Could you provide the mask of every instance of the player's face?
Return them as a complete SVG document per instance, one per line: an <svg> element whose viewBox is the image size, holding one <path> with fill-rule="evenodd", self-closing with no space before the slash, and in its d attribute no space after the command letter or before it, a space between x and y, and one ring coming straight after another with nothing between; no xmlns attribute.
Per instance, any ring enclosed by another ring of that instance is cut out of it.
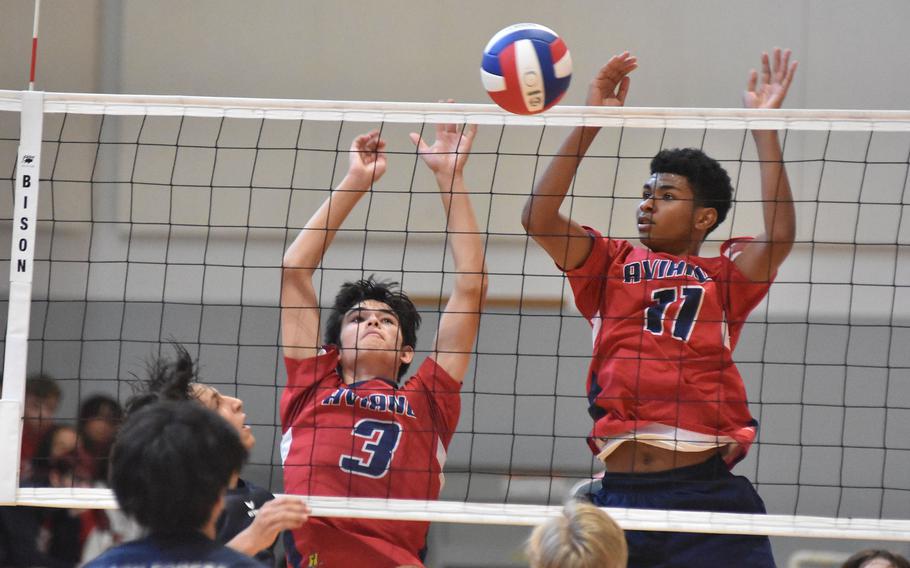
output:
<svg viewBox="0 0 910 568"><path fill-rule="evenodd" d="M255 445L255 439L250 428L246 423L246 415L243 408L243 403L240 399L224 395L213 387L196 383L192 387L196 399L205 407L216 412L230 424L237 429L241 442L248 451Z"/></svg>
<svg viewBox="0 0 910 568"><path fill-rule="evenodd" d="M345 369L353 369L360 365L368 365L382 377L396 379L399 365L403 362L409 362L414 353L411 347L404 347L399 320L394 311L385 303L374 300L367 300L356 305L346 313L342 322L341 339L342 362Z"/></svg>
<svg viewBox="0 0 910 568"><path fill-rule="evenodd" d="M706 233L705 225L712 212L716 215L713 209L696 206L694 200L695 194L685 176L674 174L654 173L643 186L641 201L637 211L637 223L639 238L643 245L656 252L663 252L676 255L696 254Z"/></svg>

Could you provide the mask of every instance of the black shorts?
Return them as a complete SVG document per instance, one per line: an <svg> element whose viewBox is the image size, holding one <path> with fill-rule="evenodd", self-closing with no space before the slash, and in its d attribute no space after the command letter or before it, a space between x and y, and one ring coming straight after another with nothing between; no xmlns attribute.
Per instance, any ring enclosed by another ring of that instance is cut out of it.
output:
<svg viewBox="0 0 910 568"><path fill-rule="evenodd" d="M766 514L764 503L746 477L732 475L719 455L700 464L657 473L605 473L600 491L588 496L595 505L606 507ZM625 531L629 549L629 568L694 568L732 566L740 568L775 568L769 537L761 536L643 531Z"/></svg>

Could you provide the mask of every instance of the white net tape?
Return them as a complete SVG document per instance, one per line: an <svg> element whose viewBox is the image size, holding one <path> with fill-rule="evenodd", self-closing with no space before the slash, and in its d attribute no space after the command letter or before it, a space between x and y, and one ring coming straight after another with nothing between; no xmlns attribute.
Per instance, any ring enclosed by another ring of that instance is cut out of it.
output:
<svg viewBox="0 0 910 568"><path fill-rule="evenodd" d="M760 515L702 512L604 508L624 529L723 534L757 534L775 536L815 538L841 538L900 541L910 540L910 521L779 515ZM556 506L380 499L308 496L306 500L314 516L368 518L493 525L537 525L549 518L562 515L562 507ZM108 489L72 489L22 488L16 501L22 506L112 509L118 507L113 495Z"/></svg>
<svg viewBox="0 0 910 568"><path fill-rule="evenodd" d="M776 129L803 130L901 132L910 131L910 111L807 110L803 109L762 110L758 109L655 108L558 106L543 114L527 116L510 114L493 105L471 104L335 101L130 95L109 95L70 93L45 93L45 112L97 115L130 115L244 118L286 120L417 123L471 123L483 125L566 126L587 126L686 129ZM21 92L0 90L0 110L17 111L21 109Z"/></svg>

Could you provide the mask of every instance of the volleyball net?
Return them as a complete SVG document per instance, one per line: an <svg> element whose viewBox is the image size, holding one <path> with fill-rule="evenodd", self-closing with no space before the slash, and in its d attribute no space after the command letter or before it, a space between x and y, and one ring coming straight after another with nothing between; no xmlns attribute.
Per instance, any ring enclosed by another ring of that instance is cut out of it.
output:
<svg viewBox="0 0 910 568"><path fill-rule="evenodd" d="M668 511L611 510L624 528L910 540L910 286L910 194L910 112L603 108L561 107L533 117L511 116L489 105L302 101L0 92L0 198L5 209L2 239L12 243L2 279L10 300L0 310L7 327L0 423L0 502L69 507L115 507L110 491L93 489L16 487L25 377L38 371L56 377L64 392L59 421L74 420L77 402L97 392L125 401L151 357L170 354L169 342L180 342L200 361L203 381L243 400L258 441L243 476L280 493L281 473L277 403L286 380L280 349L279 306L283 251L345 173L351 139L376 127L388 144L388 172L346 221L316 276L326 306L341 283L371 275L401 282L424 316L416 358L425 356L455 270L446 253L446 224L432 176L422 167L408 136L442 122L481 125L464 174L484 238L489 276L489 297L462 396L462 416L447 455L444 492L438 503L312 497L313 514L528 525L555 514L574 486L603 470L584 444L591 426L583 384L591 354L590 326L575 309L566 279L520 226L520 212L535 180L572 126L603 126L577 175L564 207L573 218L618 238L636 239L635 213L651 157L663 148L698 147L722 163L734 182L736 202L726 222L711 235L702 254L711 257L726 238L762 232L759 166L749 129L779 129L797 210L797 242L765 301L751 314L735 354L761 434L735 472L751 478L768 507L768 516Z"/></svg>

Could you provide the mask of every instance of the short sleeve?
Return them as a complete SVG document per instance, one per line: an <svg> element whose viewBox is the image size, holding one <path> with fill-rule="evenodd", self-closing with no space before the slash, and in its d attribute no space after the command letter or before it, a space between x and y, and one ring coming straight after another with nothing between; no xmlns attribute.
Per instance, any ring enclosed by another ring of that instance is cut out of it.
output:
<svg viewBox="0 0 910 568"><path fill-rule="evenodd" d="M631 247L626 241L607 238L597 231L589 227L584 227L593 239L592 249L588 257L582 265L566 272L568 278L573 291L576 306L582 314L590 321L598 312L601 304L605 281L608 276L608 269L610 264L623 247Z"/></svg>
<svg viewBox="0 0 910 568"><path fill-rule="evenodd" d="M738 269L734 261L736 256L752 238L735 238L724 242L721 248L721 253L725 266L724 275L727 292L726 297L726 303L731 322L740 322L745 321L749 314L762 300L766 296L777 274L772 274L768 281L752 281Z"/></svg>
<svg viewBox="0 0 910 568"><path fill-rule="evenodd" d="M460 392L462 384L453 378L431 357L427 357L421 365L418 371L405 386L406 390L417 392L424 392L434 417L434 424L445 446L447 447L456 429L460 414L461 402Z"/></svg>
<svg viewBox="0 0 910 568"><path fill-rule="evenodd" d="M285 363L287 371L287 384L282 394L280 405L280 413L283 432L293 424L293 419L302 407L303 403L312 392L316 386L326 380L337 376L336 370L339 362L339 352L333 345L324 353L316 356L303 359L296 359L285 356Z"/></svg>

